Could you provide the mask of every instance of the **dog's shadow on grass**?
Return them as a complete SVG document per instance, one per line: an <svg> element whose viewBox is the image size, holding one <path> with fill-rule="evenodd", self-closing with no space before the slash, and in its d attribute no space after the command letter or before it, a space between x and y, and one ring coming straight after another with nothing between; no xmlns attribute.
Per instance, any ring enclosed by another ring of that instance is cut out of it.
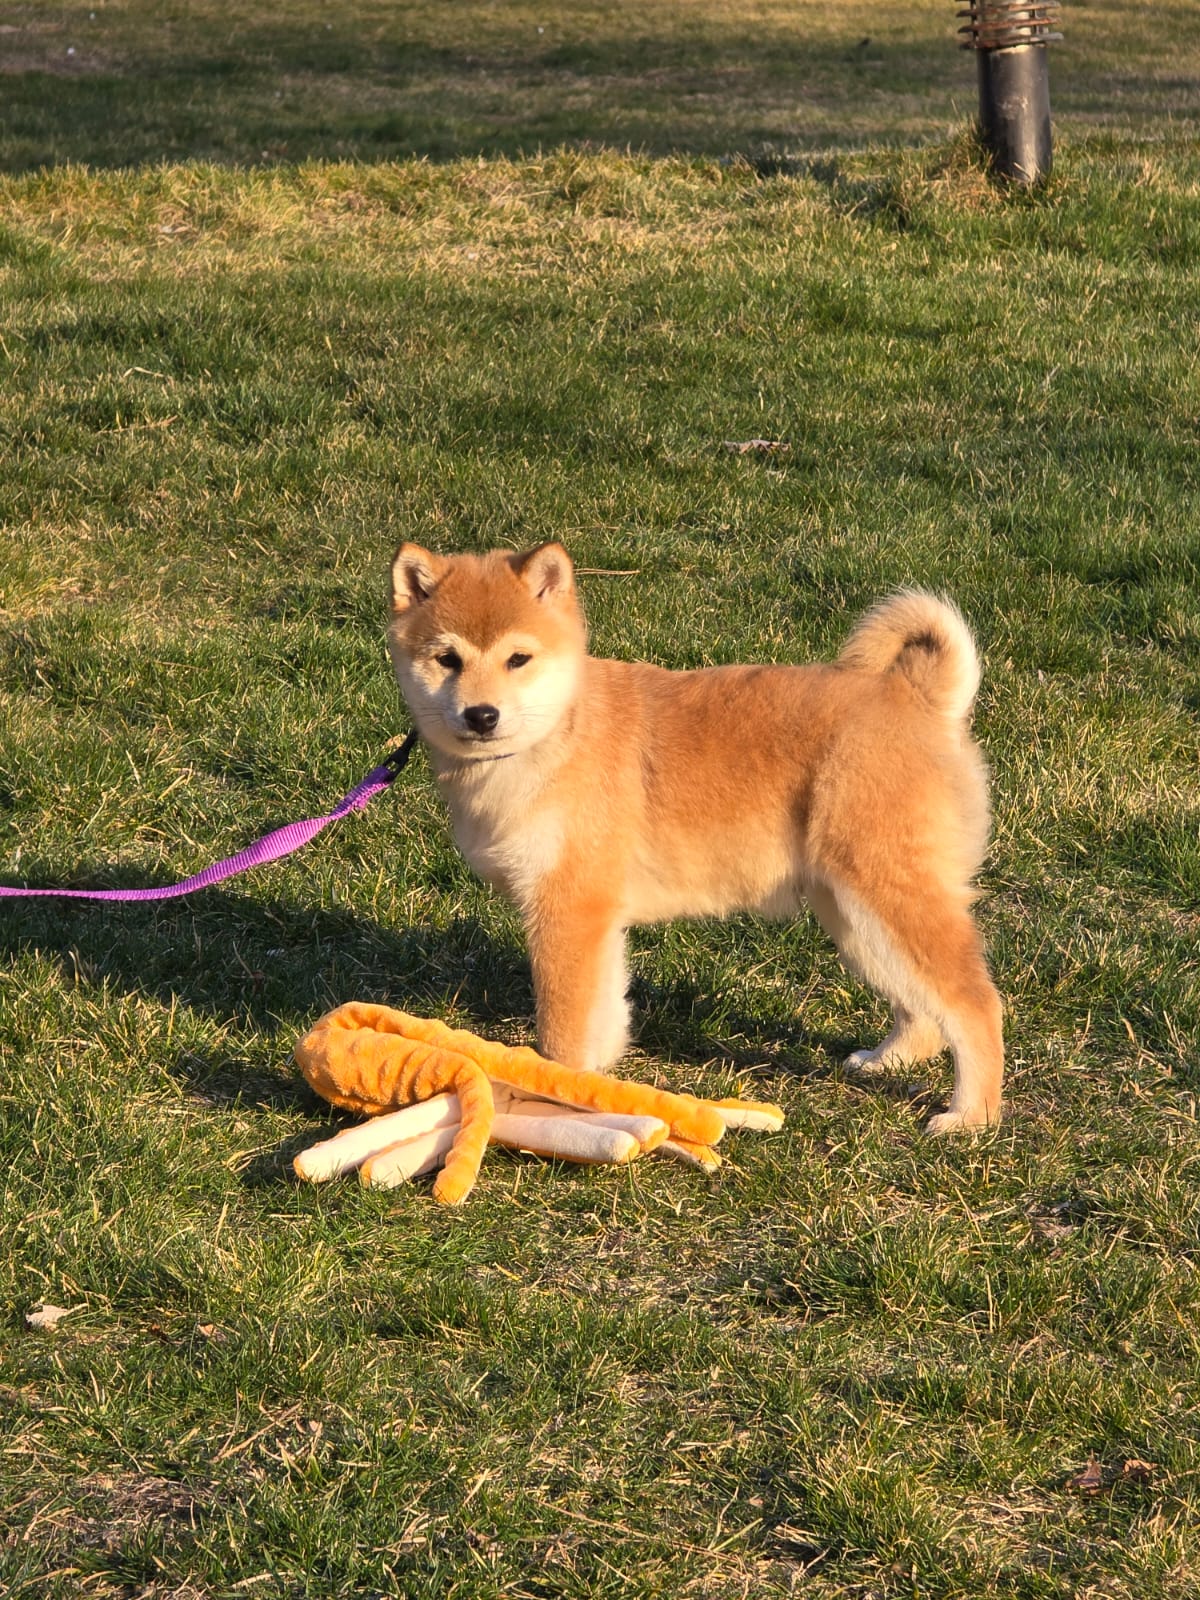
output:
<svg viewBox="0 0 1200 1600"><path fill-rule="evenodd" d="M640 1050L662 1060L720 1062L752 1086L757 1079L769 1094L780 1079L807 1086L837 1082L864 1096L913 1108L922 1117L945 1106L945 1095L938 1086L944 1068L934 1061L900 1069L864 1069L847 1064L847 1057L866 1043L862 1037L806 1027L798 1015L784 1019L731 1010L721 1001L677 982L670 990L635 982L635 1038ZM877 1039L882 1039L889 1025L881 1018Z"/></svg>
<svg viewBox="0 0 1200 1600"><path fill-rule="evenodd" d="M478 1031L512 1035L514 1017L532 1034L533 998L527 962L521 943L465 914L443 923L390 928L353 909L210 890L195 900L138 905L41 901L6 906L0 926L0 957L11 970L33 959L55 964L59 983L89 989L100 1006L124 996L151 997L170 1009L179 1005L263 1041L287 1066L286 1070L205 1045L178 1048L171 1070L189 1097L225 1108L253 1105L265 1110L295 1110L300 1103L327 1119L327 1107L290 1069L292 1045L321 1013L349 999L369 1000L422 1014L462 1013ZM914 1087L889 1075L867 1076L843 1067L844 1058L861 1040L810 1030L795 1016L784 1018L735 1013L677 979L668 989L637 980L633 988L635 1040L641 1052L663 1062L719 1062L752 1079L794 1078L809 1083L838 1078L871 1095L911 1101ZM247 1182L276 1180L295 1152L286 1149L257 1158Z"/></svg>
<svg viewBox="0 0 1200 1600"><path fill-rule="evenodd" d="M502 942L469 915L450 919L440 927L420 923L392 929L355 910L209 890L192 902L131 906L48 900L6 906L0 924L0 955L11 967L31 957L54 961L66 983L151 997L271 1035L303 1025L319 1011L351 998L376 1000L410 1010L448 1002L479 1017L499 1015L498 1000L531 1010L530 984L518 944Z"/></svg>
<svg viewBox="0 0 1200 1600"><path fill-rule="evenodd" d="M350 999L367 1000L426 1015L461 1012L477 1027L511 1036L514 1016L532 1025L532 990L522 949L468 915L451 918L443 925L416 924L393 929L356 910L209 890L193 901L118 906L74 901L10 903L0 915L0 959L9 970L24 971L30 989L45 988L47 963L54 986L83 990L92 1009L109 1009L127 998L151 999L172 1012L183 1007L246 1041L224 1048L207 1027L172 1051L164 1066L188 1101L222 1112L308 1113L310 1125L275 1149L259 1152L241 1173L243 1184L257 1188L291 1178L291 1161L298 1151L347 1124L303 1081L291 1062L294 1044L322 1013Z"/></svg>
<svg viewBox="0 0 1200 1600"><path fill-rule="evenodd" d="M150 998L266 1039L294 1039L326 1010L350 999L369 1000L419 1012L462 1011L481 1024L532 1014L532 991L522 949L467 914L449 918L445 923L389 927L354 909L210 890L193 900L134 906L47 900L8 904L0 915L0 958L10 971L48 963L57 969L55 985L89 990L102 1007L125 996ZM46 980L30 970L28 985L40 988Z"/></svg>
<svg viewBox="0 0 1200 1600"><path fill-rule="evenodd" d="M762 1080L767 1087L781 1079L812 1085L823 1082L840 1082L873 1097L908 1103L928 1097L930 1089L884 1071L865 1071L846 1064L847 1055L862 1045L862 1038L806 1027L798 1016L783 1019L733 1011L683 984L666 991L635 983L635 1034L638 1047L650 1055L667 1060L719 1062L747 1081Z"/></svg>

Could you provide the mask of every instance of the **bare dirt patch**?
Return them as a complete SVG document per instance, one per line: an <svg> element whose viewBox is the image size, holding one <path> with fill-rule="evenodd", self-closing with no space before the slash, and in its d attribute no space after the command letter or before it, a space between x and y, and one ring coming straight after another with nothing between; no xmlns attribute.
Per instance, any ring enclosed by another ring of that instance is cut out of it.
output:
<svg viewBox="0 0 1200 1600"><path fill-rule="evenodd" d="M54 1505L37 1509L21 1531L9 1537L11 1543L36 1543L45 1555L94 1550L112 1554L156 1525L170 1538L196 1530L200 1518L213 1502L212 1487L191 1485L153 1475L93 1473L69 1486Z"/></svg>

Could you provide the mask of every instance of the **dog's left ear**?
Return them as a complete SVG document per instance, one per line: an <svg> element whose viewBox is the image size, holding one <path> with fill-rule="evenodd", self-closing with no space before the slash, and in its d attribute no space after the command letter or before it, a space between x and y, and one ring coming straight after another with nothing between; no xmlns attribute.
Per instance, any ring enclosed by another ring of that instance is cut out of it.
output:
<svg viewBox="0 0 1200 1600"><path fill-rule="evenodd" d="M565 548L556 541L542 545L516 558L513 563L515 572L539 601L562 599L570 595L574 588L574 566Z"/></svg>

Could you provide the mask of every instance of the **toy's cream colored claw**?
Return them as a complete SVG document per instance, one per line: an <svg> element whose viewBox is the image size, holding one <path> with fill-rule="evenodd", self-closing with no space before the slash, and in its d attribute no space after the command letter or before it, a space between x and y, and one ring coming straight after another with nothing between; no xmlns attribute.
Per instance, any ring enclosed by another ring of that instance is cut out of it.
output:
<svg viewBox="0 0 1200 1600"><path fill-rule="evenodd" d="M631 1132L564 1112L558 1115L527 1115L504 1113L495 1117L491 1142L536 1155L582 1164L624 1164L642 1154L642 1145Z"/></svg>
<svg viewBox="0 0 1200 1600"><path fill-rule="evenodd" d="M722 1156L710 1146L676 1138L665 1140L659 1152L710 1173L715 1171L722 1165Z"/></svg>
<svg viewBox="0 0 1200 1600"><path fill-rule="evenodd" d="M579 1123L619 1130L632 1136L638 1143L642 1153L647 1153L657 1148L669 1135L668 1125L657 1117L646 1115L626 1115L610 1112L574 1110L554 1101L526 1099L513 1096L509 1103L502 1108L497 1098L497 1112L503 1109L515 1115L530 1117L545 1117L568 1118ZM495 1084L494 1089L498 1091L502 1086ZM494 1138L494 1142L506 1142Z"/></svg>
<svg viewBox="0 0 1200 1600"><path fill-rule="evenodd" d="M772 1104L730 1098L708 1103L719 1115L727 1128L774 1132L782 1128L785 1120L783 1110ZM723 1164L720 1154L710 1145L673 1137L663 1144L662 1152L710 1173L715 1171Z"/></svg>
<svg viewBox="0 0 1200 1600"><path fill-rule="evenodd" d="M331 1138L298 1153L292 1162L296 1174L305 1181L321 1182L348 1174L384 1148L462 1121L458 1096L440 1095L434 1098L370 1120L364 1124L343 1130Z"/></svg>
<svg viewBox="0 0 1200 1600"><path fill-rule="evenodd" d="M732 1098L711 1102L728 1128L772 1132L778 1131L784 1126L785 1117L781 1108L773 1104Z"/></svg>
<svg viewBox="0 0 1200 1600"><path fill-rule="evenodd" d="M370 1157L359 1170L360 1181L369 1187L393 1188L441 1166L459 1131L458 1124L429 1131L387 1147Z"/></svg>
<svg viewBox="0 0 1200 1600"><path fill-rule="evenodd" d="M546 1102L514 1102L514 1111L495 1116L489 1142L532 1154L584 1164L623 1164L643 1153L644 1147L632 1130L616 1127L603 1119L570 1113ZM361 1182L372 1187L395 1187L440 1165L451 1148L459 1128L448 1124L401 1140L371 1155L359 1169ZM655 1122L655 1127L665 1138L666 1126Z"/></svg>
<svg viewBox="0 0 1200 1600"><path fill-rule="evenodd" d="M714 1107L705 1101L583 1069L572 1069L544 1058L526 1047L505 1049L499 1057L489 1054L486 1069L491 1077L530 1094L582 1110L622 1115L651 1115L667 1123L673 1135L716 1144L725 1131L725 1124Z"/></svg>
<svg viewBox="0 0 1200 1600"><path fill-rule="evenodd" d="M653 1116L641 1116L596 1112L583 1114L586 1120L628 1133L638 1141L642 1153L649 1153L660 1147L669 1136L670 1130L666 1123Z"/></svg>

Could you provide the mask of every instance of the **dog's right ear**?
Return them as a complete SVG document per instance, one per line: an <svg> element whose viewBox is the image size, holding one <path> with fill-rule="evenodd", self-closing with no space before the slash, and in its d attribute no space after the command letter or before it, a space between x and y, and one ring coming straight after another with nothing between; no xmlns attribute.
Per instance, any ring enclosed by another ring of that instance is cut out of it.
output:
<svg viewBox="0 0 1200 1600"><path fill-rule="evenodd" d="M446 565L445 560L415 544L405 542L398 551L392 564L392 610L398 614L428 599Z"/></svg>

